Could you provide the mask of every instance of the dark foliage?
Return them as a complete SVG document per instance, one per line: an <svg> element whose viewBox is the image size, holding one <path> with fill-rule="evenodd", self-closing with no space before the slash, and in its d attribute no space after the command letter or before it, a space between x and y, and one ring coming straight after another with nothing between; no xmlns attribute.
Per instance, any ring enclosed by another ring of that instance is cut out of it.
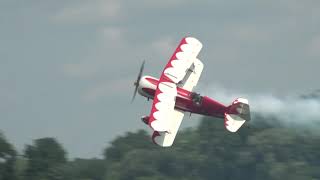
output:
<svg viewBox="0 0 320 180"><path fill-rule="evenodd" d="M15 169L16 153L11 144L8 143L4 136L0 133L0 180L15 180L16 178Z"/></svg>
<svg viewBox="0 0 320 180"><path fill-rule="evenodd" d="M66 163L66 153L60 144L53 138L42 138L34 141L33 145L28 145L25 150L25 157L27 161L27 167L25 171L25 178L30 180L47 179L62 179L60 178L56 178L57 175L54 169L55 168L60 165Z"/></svg>
<svg viewBox="0 0 320 180"><path fill-rule="evenodd" d="M221 119L204 118L197 129L181 131L178 136L173 147L167 148L162 148L148 144L143 145L149 137L147 134L140 131L136 133L129 133L124 137L117 138L112 144L112 146L106 149L107 173L106 179L123 180L134 179L138 180L145 179L213 179L225 180L238 179L254 180L255 179L265 180L278 179L320 179L320 151L319 136L301 130L280 128L273 128L265 124L261 124L250 127L252 128L245 127L236 133L230 133L225 130ZM113 152L119 152L121 156L117 155L115 160L112 153L108 153L112 149ZM142 143L137 139L145 139ZM268 120L263 118L262 122Z"/></svg>
<svg viewBox="0 0 320 180"><path fill-rule="evenodd" d="M10 158L4 164L0 164L1 180L15 180L15 174L20 175L18 180L165 180L231 180L235 179L256 180L273 180L288 179L292 180L311 179L320 179L320 135L303 128L285 128L277 125L278 120L274 117L266 118L254 114L254 119L262 123L246 125L236 133L231 133L225 130L222 119L205 118L200 122L198 127L193 129L186 129L179 132L173 146L168 148L161 148L151 142L150 134L143 130L135 132L129 132L123 136L116 138L104 152L104 159L76 159L67 161L66 153L61 145L54 138L43 138L34 141L33 145L28 145L25 150L24 158L16 158L15 152L12 147L4 138L0 139L0 158L9 157L5 154L10 154Z"/></svg>

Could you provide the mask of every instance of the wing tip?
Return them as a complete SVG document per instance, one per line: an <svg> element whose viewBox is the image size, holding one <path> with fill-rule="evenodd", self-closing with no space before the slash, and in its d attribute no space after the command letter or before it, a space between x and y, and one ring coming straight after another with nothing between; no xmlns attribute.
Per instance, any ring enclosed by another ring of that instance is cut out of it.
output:
<svg viewBox="0 0 320 180"><path fill-rule="evenodd" d="M183 39L189 44L191 44L198 47L200 50L202 48L202 44L197 38L190 36L188 36Z"/></svg>
<svg viewBox="0 0 320 180"><path fill-rule="evenodd" d="M173 143L173 141L169 141L167 140L166 142L165 138L165 134L168 132L162 132L154 131L153 136L152 134L152 139L153 143L158 145L162 147L171 147Z"/></svg>

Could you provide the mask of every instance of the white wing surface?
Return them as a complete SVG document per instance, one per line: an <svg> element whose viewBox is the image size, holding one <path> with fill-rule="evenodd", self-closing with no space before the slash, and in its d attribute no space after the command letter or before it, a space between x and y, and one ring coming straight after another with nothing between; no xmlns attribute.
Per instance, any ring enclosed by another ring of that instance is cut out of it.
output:
<svg viewBox="0 0 320 180"><path fill-rule="evenodd" d="M183 80L178 84L178 86L189 91L192 91L193 89L197 84L201 75L203 68L203 63L198 59L196 59L189 69L186 71L188 71L185 76Z"/></svg>
<svg viewBox="0 0 320 180"><path fill-rule="evenodd" d="M174 141L176 135L179 129L181 123L184 116L184 113L178 110L174 110L169 114L170 118L170 122L168 131L166 132L161 132L155 131L152 137L154 143L158 144L160 146L164 147L168 147L172 145Z"/></svg>
<svg viewBox="0 0 320 180"><path fill-rule="evenodd" d="M192 37L187 37L182 39L179 45L170 59L163 71L159 80L155 93L150 115L149 122L149 126L155 131L153 137L154 142L161 146L171 146L178 130L181 122L183 118L183 113L174 109L175 105L175 99L177 95L177 86L181 87L187 90L191 90L197 83L201 74L203 67L202 63L197 57L202 47L201 42L196 39Z"/></svg>

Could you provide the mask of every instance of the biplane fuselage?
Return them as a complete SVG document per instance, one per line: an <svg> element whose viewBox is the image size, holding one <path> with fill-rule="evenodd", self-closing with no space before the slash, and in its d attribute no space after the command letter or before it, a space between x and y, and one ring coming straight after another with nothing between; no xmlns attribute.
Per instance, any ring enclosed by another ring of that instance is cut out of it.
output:
<svg viewBox="0 0 320 180"><path fill-rule="evenodd" d="M220 103L206 96L201 96L195 92L191 92L182 88L178 87L177 88L177 94L176 98L175 109L176 109L192 113L200 114L208 116L219 117L223 118L227 107ZM155 94L156 89L159 82L160 81L156 78L149 76L145 76L140 79L139 85L138 92L143 96L149 99L153 99Z"/></svg>
<svg viewBox="0 0 320 180"><path fill-rule="evenodd" d="M184 112L188 112L193 113L222 118L224 118L226 129L231 132L235 132L243 125L245 121L250 120L250 112L247 98L238 98L233 101L231 105L226 106L206 96L201 96L193 91L193 89L197 84L204 66L202 62L197 57L202 47L202 43L195 38L191 37L183 38L163 70L159 79L149 76L142 76L144 65L143 61L137 80L134 84L135 88L133 100L137 92L148 99L153 99L150 114L141 118L141 120L153 130L152 141L162 147L168 147L172 145L184 116Z"/></svg>

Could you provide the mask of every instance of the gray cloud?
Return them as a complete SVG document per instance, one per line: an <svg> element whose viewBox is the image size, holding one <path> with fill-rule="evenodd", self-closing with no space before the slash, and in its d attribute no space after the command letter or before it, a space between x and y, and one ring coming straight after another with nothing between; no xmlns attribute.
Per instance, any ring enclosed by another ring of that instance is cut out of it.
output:
<svg viewBox="0 0 320 180"><path fill-rule="evenodd" d="M320 56L320 35L318 35L314 36L311 40L310 45L306 48L307 54L308 54L312 57L318 58L316 59L319 60Z"/></svg>
<svg viewBox="0 0 320 180"><path fill-rule="evenodd" d="M189 35L197 37L204 45L199 57L205 65L200 84L220 84L227 89L235 90L252 94L272 94L276 96L306 92L320 88L318 81L320 61L317 51L319 31L320 5L317 0L298 1L300 0L260 1L247 0L236 2L218 0L212 1L125 1L102 0L86 1L69 0L71 1L33 1L23 2L17 1L1 2L0 11L0 20L2 25L0 29L0 79L1 107L6 107L5 113L0 114L1 127L7 137L21 149L33 139L45 136L56 136L65 146L72 157L80 156L85 157L100 156L101 150L116 136L126 131L141 128L149 129L139 121L140 116L149 114L151 102L147 102L138 96L134 105L129 104L133 91L132 84L136 77L139 66L143 59L147 60L145 74L158 77L182 37ZM197 91L204 91L203 86L198 86Z"/></svg>
<svg viewBox="0 0 320 180"><path fill-rule="evenodd" d="M124 78L118 78L112 81L104 82L102 82L98 84L94 87L90 87L85 93L83 96L83 100L87 102L93 102L99 100L97 99L109 98L113 96L116 97L121 97L121 95L128 93L127 88L131 86L132 85L133 87L132 78L130 77L126 77Z"/></svg>
<svg viewBox="0 0 320 180"><path fill-rule="evenodd" d="M67 4L56 13L52 18L55 22L71 23L90 24L95 22L99 22L107 20L117 20L121 19L123 11L121 1L113 0L93 0L91 1L75 1L69 4Z"/></svg>

